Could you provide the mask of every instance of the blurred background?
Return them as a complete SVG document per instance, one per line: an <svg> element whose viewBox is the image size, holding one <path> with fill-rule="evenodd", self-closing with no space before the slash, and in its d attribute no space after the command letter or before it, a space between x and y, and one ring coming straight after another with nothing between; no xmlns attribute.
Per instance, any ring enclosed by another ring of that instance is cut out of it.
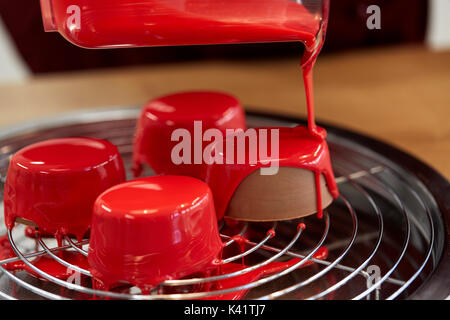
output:
<svg viewBox="0 0 450 320"><path fill-rule="evenodd" d="M21 1L10 1L2 0L0 6L1 19L0 34L1 68L0 77L3 82L22 79L33 74L133 65L151 64L210 59L253 59L273 57L299 56L298 44L227 45L223 46L199 46L152 48L142 48L122 50L87 50L74 46L65 40L57 33L45 33L43 29L39 1L26 1L26 11ZM358 48L405 43L425 43L434 47L450 46L449 32L450 28L450 9L448 0L347 0L345 1L332 1L328 34L323 54ZM365 25L367 18L366 8L374 4L380 6L382 14L382 28L376 31L360 27Z"/></svg>
<svg viewBox="0 0 450 320"><path fill-rule="evenodd" d="M174 91L194 89L217 89L235 94L248 110L253 110L304 117L306 112L304 92L299 70L300 51L296 43L145 48L102 50L86 50L72 45L57 33L45 33L43 29L39 0L0 0L0 127L9 127L66 112L113 106L140 107L151 98ZM430 163L450 178L450 54L450 0L331 0L331 10L326 42L315 71L317 120L341 126L385 140ZM371 4L381 7L381 30L370 30L366 27L367 9Z"/></svg>

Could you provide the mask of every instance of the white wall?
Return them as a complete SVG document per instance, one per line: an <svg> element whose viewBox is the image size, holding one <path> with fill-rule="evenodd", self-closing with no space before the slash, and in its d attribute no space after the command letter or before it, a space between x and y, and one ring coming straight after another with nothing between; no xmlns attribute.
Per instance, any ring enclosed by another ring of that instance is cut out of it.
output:
<svg viewBox="0 0 450 320"><path fill-rule="evenodd" d="M0 84L10 82L19 82L23 81L27 79L30 73L27 67L18 54L12 41L0 18Z"/></svg>
<svg viewBox="0 0 450 320"><path fill-rule="evenodd" d="M430 6L428 24L427 37L426 41L429 46L434 49L450 49L450 0L430 0Z"/></svg>

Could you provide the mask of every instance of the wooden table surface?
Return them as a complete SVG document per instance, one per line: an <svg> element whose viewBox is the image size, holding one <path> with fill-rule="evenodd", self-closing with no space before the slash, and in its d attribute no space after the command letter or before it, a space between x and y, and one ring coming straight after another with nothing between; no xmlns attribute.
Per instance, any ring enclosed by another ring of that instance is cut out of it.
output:
<svg viewBox="0 0 450 320"><path fill-rule="evenodd" d="M391 47L320 56L315 73L316 103L318 120L348 128L385 141L406 151L428 163L450 179L450 52L432 52L422 47ZM203 61L163 65L40 76L22 84L0 86L0 126L10 126L22 122L27 122L75 110L112 106L141 106L148 100L160 95L180 90L201 89L215 89L229 92L239 97L243 104L255 110L268 111L287 115L306 116L305 99L298 60L293 59L266 61Z"/></svg>

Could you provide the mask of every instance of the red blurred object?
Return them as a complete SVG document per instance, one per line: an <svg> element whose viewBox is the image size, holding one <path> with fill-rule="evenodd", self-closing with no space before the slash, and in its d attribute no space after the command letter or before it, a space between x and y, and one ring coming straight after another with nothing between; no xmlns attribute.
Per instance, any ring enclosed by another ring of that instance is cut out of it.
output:
<svg viewBox="0 0 450 320"><path fill-rule="evenodd" d="M171 62L213 58L249 58L253 60L257 58L280 56L299 56L299 47L297 43L286 43L233 45L167 47L139 48L124 50L86 50L72 45L57 33L45 33L43 26L39 1L27 1L25 11L22 2L14 1L0 1L0 15L20 53L32 71L36 73L86 69L128 65L137 65L151 63ZM323 53L354 48L378 45L414 42L422 42L425 36L428 11L428 0L398 0L394 1L378 0L348 0L346 1L331 1L329 24ZM367 15L364 10L370 5L379 5L382 13L382 28L378 30L369 30L366 26Z"/></svg>
<svg viewBox="0 0 450 320"><path fill-rule="evenodd" d="M287 0L229 0L225 1L209 0L54 0L41 0L45 29L59 31L66 39L79 46L89 48L127 47L233 43L300 41L305 42L307 46L312 46L320 25L320 16L310 12L300 3Z"/></svg>
<svg viewBox="0 0 450 320"><path fill-rule="evenodd" d="M222 246L219 235L211 190L201 181L187 176L155 176L127 182L109 189L98 198L94 206L90 245L88 259L93 276L109 289L120 281L125 281L137 286L145 292L157 284L170 279L177 279L198 272L206 272L217 267Z"/></svg>
<svg viewBox="0 0 450 320"><path fill-rule="evenodd" d="M34 222L43 233L50 233L58 235L74 235L80 240L89 228L91 223L92 207L97 196L110 187L125 181L125 172L121 158L116 146L104 140L89 138L62 138L35 143L20 150L12 157L8 171L4 194L5 218L6 225L9 229L13 228L16 218L21 218Z"/></svg>

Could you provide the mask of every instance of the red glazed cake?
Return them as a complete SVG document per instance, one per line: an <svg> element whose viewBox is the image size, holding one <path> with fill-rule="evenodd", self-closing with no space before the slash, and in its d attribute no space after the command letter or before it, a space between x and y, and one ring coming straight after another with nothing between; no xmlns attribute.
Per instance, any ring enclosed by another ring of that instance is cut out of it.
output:
<svg viewBox="0 0 450 320"><path fill-rule="evenodd" d="M125 173L121 157L116 146L104 140L78 137L48 140L30 145L13 154L8 171L4 194L5 220L7 228L12 229L17 218L23 219L36 224L41 232L54 234L58 236L65 235L74 235L80 240L89 228L91 223L92 209L94 202L98 195L112 186L125 181Z"/></svg>
<svg viewBox="0 0 450 320"><path fill-rule="evenodd" d="M299 126L294 128L269 128L253 129L255 144L250 144L248 137L251 129L246 133L240 133L227 137L222 141L217 142L217 146L221 151L215 153L221 155L221 159L217 159L211 164L204 164L204 171L205 181L211 188L215 197L215 206L218 220L226 216L240 220L253 221L266 221L287 220L297 218L299 213L303 216L317 212L321 218L323 206L328 205L333 198L337 198L339 194L331 165L329 149L325 138L327 133L323 128L317 127L317 131L320 137L314 137L306 127ZM237 202L235 207L231 208L236 190L243 187L247 189L247 195ZM234 152L230 158L227 153L229 141L233 141ZM271 130L278 130L278 139L273 142L271 138ZM250 176L256 177L255 183L246 187L246 182ZM291 188L302 179L299 194ZM261 213L267 209L259 210L265 203L267 207L273 207L273 210L268 210L267 216ZM245 161L239 162L238 155L241 151L245 154ZM266 144L266 154L261 154L261 147ZM228 214L231 209L239 214L236 216ZM304 207L305 198L309 198L309 206ZM265 176L260 174L263 168L268 171ZM239 145L238 140L246 141L245 145ZM261 132L265 131L264 137L268 139L263 139ZM275 150L277 154L270 154Z"/></svg>
<svg viewBox="0 0 450 320"><path fill-rule="evenodd" d="M161 97L149 102L142 111L138 124L135 137L133 158L134 162L134 172L136 176L140 176L142 169L142 164L146 163L158 174L186 175L202 179L201 172L201 163L195 163L202 159L194 159L194 153L201 154L203 146L194 145L194 139L200 139L200 144L203 137L197 137L203 133L194 131L194 121L201 121L201 132L214 128L219 130L224 137L227 129L246 129L245 114L239 101L233 96L223 93L211 91L195 91L178 93ZM184 163L176 165L170 155L179 141L171 141L172 133L178 129L186 129L192 137L191 146L190 164ZM197 148L201 148L199 153Z"/></svg>
<svg viewBox="0 0 450 320"><path fill-rule="evenodd" d="M90 244L88 258L92 274L107 289L122 281L138 286L145 292L154 286L168 279L177 279L196 273L215 269L222 247L219 235L211 190L204 182L187 176L172 176L168 175L143 178L127 182L113 187L99 196L94 205Z"/></svg>

